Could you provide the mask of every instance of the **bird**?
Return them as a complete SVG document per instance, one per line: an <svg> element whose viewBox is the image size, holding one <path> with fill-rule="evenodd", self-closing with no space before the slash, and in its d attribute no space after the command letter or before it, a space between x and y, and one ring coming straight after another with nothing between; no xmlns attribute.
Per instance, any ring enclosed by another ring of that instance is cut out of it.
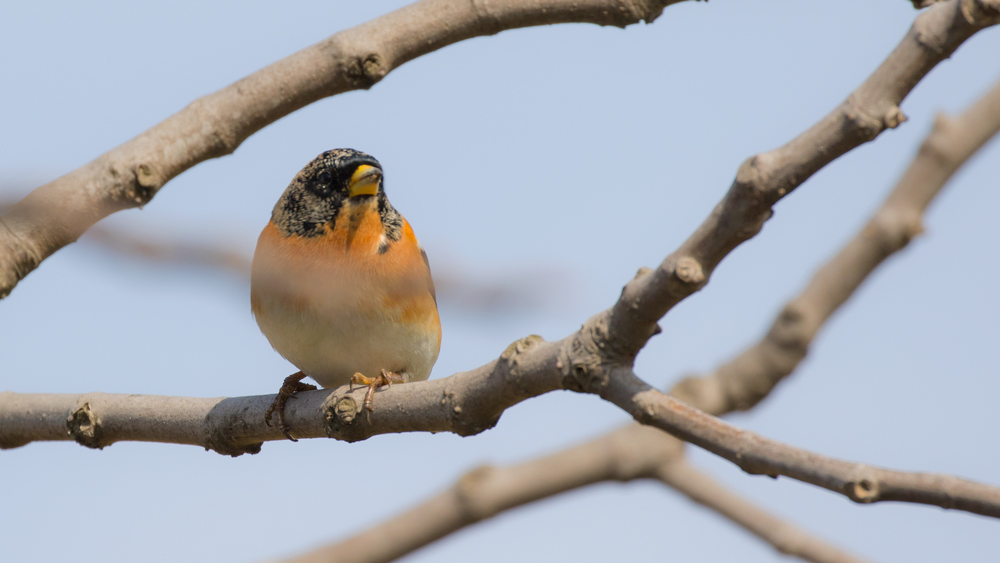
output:
<svg viewBox="0 0 1000 563"><path fill-rule="evenodd" d="M333 149L320 154L299 171L273 207L270 219L259 236L251 267L251 309L259 328L274 349L300 370L286 378L264 418L268 427L276 411L280 430L289 439L296 442L284 418L285 402L297 392L317 388L301 381L308 376L326 389L358 384L368 387L363 407L372 412L375 391L383 386L427 379L440 352L441 328L434 285L427 256L406 219L390 204L385 192L382 166L373 156L353 149Z"/></svg>

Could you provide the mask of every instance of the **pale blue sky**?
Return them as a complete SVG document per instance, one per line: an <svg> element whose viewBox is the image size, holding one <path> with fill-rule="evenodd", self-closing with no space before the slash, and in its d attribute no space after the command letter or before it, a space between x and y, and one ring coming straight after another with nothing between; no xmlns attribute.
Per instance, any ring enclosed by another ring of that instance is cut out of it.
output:
<svg viewBox="0 0 1000 563"><path fill-rule="evenodd" d="M865 79L905 33L916 14L907 0L819 2L716 0L670 6L656 23L620 29L581 25L512 31L451 46L399 68L374 88L318 102L254 135L231 156L202 164L172 181L144 210L120 212L106 223L153 236L217 242L249 254L275 200L299 167L323 150L347 146L373 153L383 162L390 199L412 223L434 264L486 280L541 270L559 302L533 311L485 316L442 303L443 349L432 378L478 366L530 332L557 340L612 302L639 266L654 266L692 231L724 193L744 158L782 144L819 119ZM355 445L322 440L268 443L259 455L231 459L187 446L123 443L95 452L70 443L35 444L0 454L0 559L7 561L256 561L295 553L370 526L438 490L480 463L511 463L595 436L628 420L620 410L591 396L555 392L508 410L494 429L470 439L446 435L381 436ZM993 143L960 173L927 215L927 234L880 270L827 326L800 371L753 412L729 419L738 425L820 453L892 468L945 472L1000 485L997 278L1000 143ZM404 4L400 2L252 2L80 3L38 2L0 5L0 191L20 182L42 182L80 166L208 93L318 40ZM268 347L249 314L247 287L223 275L150 267L76 245L59 251L0 303L0 389L21 392L103 392L209 396L273 393L293 368ZM780 204L760 235L727 257L708 286L669 314L637 363L639 374L661 388L688 372L709 369L758 337L781 305L868 216L905 167L938 110L960 111L1000 76L1000 29L977 34L926 78L901 107L911 120L828 166ZM774 561L782 558L767 546L654 482L597 486L514 511L465 531L410 556L412 562L550 560ZM691 451L695 463L768 509L862 556L878 561L992 561L999 527L996 520L913 505L856 506L842 497L785 479L752 477L702 451ZM302 489L288 492L288 476L301 478Z"/></svg>

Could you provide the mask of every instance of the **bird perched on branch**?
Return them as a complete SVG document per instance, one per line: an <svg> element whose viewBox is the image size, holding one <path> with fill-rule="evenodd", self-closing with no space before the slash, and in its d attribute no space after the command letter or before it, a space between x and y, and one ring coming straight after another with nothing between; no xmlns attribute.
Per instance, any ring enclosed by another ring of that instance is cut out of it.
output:
<svg viewBox="0 0 1000 563"><path fill-rule="evenodd" d="M300 370L287 378L265 417L268 426L276 410L280 430L294 442L284 418L284 404L295 392L317 388L300 380L308 376L327 389L353 383L368 386L364 407L371 411L376 388L393 383L427 379L439 353L441 332L434 287L427 258L407 220L391 206L384 191L382 167L373 156L351 149L336 149L320 154L297 174L274 207L271 219L260 235L252 263L251 304L258 326L274 348Z"/></svg>

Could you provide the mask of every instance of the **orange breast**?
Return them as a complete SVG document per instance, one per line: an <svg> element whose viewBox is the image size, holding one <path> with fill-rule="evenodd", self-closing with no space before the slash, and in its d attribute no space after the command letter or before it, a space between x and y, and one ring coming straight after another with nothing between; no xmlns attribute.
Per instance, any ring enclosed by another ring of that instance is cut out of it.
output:
<svg viewBox="0 0 1000 563"><path fill-rule="evenodd" d="M404 219L399 238L382 255L377 252L383 241L383 228L375 201L343 206L333 228L327 225L325 234L317 237L284 236L271 221L260 234L253 262L251 304L255 315L266 314L265 299L299 311L312 311L333 320L358 315L382 317L389 322L416 323L437 334L440 341L440 325L429 271L414 233L408 222Z"/></svg>

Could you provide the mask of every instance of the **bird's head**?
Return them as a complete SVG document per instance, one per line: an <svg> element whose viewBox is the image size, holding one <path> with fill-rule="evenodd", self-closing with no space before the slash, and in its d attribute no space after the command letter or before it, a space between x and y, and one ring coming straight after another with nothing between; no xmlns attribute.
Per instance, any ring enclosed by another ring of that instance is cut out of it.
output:
<svg viewBox="0 0 1000 563"><path fill-rule="evenodd" d="M332 227L342 209L360 206L376 210L384 217L391 208L383 190L383 173L380 163L371 155L352 149L334 149L325 152L316 157L297 174L279 200L272 213L272 222L287 235L320 236L327 225Z"/></svg>

